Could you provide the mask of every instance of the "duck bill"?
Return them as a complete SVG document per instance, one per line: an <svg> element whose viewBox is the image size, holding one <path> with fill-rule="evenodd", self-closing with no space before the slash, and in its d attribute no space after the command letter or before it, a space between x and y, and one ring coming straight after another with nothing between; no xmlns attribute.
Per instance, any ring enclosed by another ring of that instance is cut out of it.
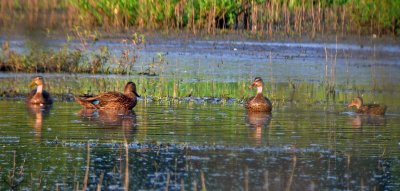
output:
<svg viewBox="0 0 400 191"><path fill-rule="evenodd" d="M350 108L356 105L353 104L351 103L346 106L349 108Z"/></svg>
<svg viewBox="0 0 400 191"><path fill-rule="evenodd" d="M250 85L249 84L248 88L251 89L254 87L254 83Z"/></svg>
<svg viewBox="0 0 400 191"><path fill-rule="evenodd" d="M136 91L134 91L135 96L137 97L141 97L142 96L138 95Z"/></svg>
<svg viewBox="0 0 400 191"><path fill-rule="evenodd" d="M29 85L30 88L37 86L36 85L35 81L32 81Z"/></svg>

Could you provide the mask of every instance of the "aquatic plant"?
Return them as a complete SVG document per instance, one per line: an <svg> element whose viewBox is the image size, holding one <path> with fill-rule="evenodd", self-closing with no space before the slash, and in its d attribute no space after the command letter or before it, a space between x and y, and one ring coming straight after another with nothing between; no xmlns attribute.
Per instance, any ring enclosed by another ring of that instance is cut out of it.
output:
<svg viewBox="0 0 400 191"><path fill-rule="evenodd" d="M9 189L15 190L18 189L21 184L24 180L25 176L24 171L25 159L21 162L23 163L18 165L20 166L17 166L16 155L16 151L13 151L13 160L12 165L13 163L12 169L7 172L7 177L2 177L2 179L1 181L7 185L8 185Z"/></svg>

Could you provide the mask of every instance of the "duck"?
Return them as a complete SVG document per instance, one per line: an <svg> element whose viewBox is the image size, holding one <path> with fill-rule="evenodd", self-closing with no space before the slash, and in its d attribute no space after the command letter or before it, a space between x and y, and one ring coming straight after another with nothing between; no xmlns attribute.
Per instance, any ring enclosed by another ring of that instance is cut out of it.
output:
<svg viewBox="0 0 400 191"><path fill-rule="evenodd" d="M368 104L364 105L363 103L363 99L360 97L355 97L348 106L350 108L355 106L356 108L356 113L364 114L383 115L385 114L387 108L385 105L373 104Z"/></svg>
<svg viewBox="0 0 400 191"><path fill-rule="evenodd" d="M136 89L136 85L135 83L130 81L126 84L124 89L124 93L116 92L107 92L99 94L100 95L81 97L83 96L74 96L76 101L82 106L87 109L94 109L107 110L111 109L116 110L131 110L135 107L137 103L137 98L141 96L137 94Z"/></svg>
<svg viewBox="0 0 400 191"><path fill-rule="evenodd" d="M26 101L27 104L32 105L37 105L42 106L51 105L53 102L53 100L48 92L44 90L44 80L42 76L37 76L33 78L30 84L30 87L32 87L36 86L36 89L31 91L28 95Z"/></svg>
<svg viewBox="0 0 400 191"><path fill-rule="evenodd" d="M263 90L263 81L261 77L256 77L252 83L253 84L249 85L249 89L251 89L255 86L257 87L257 91L256 95L246 100L245 107L249 112L265 112L270 113L272 110L272 105L270 100L266 97L264 97L262 92Z"/></svg>

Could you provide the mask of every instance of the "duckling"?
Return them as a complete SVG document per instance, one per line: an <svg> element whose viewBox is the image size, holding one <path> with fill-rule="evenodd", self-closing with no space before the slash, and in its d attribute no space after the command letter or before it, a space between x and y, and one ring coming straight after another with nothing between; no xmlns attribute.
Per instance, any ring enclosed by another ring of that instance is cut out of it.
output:
<svg viewBox="0 0 400 191"><path fill-rule="evenodd" d="M272 110L272 105L269 99L263 96L263 92L262 94L263 88L263 81L261 77L256 77L251 85L249 85L249 89L252 89L255 85L257 88L257 94L246 101L245 106L246 109L251 112L266 112L270 113Z"/></svg>
<svg viewBox="0 0 400 191"><path fill-rule="evenodd" d="M33 78L31 83L30 86L31 87L37 86L37 88L36 89L31 91L28 95L26 102L28 104L44 106L45 105L50 105L54 102L53 101L50 95L47 91L44 90L44 80L42 76L37 76Z"/></svg>
<svg viewBox="0 0 400 191"><path fill-rule="evenodd" d="M360 97L355 97L348 106L349 108L355 106L356 108L356 113L367 114L380 115L384 115L386 111L387 107L388 106L376 104L369 104L363 105L363 99Z"/></svg>
<svg viewBox="0 0 400 191"><path fill-rule="evenodd" d="M137 102L137 97L141 97L137 94L136 89L136 84L132 82L128 82L125 86L124 91L124 93L116 92L108 92L102 93L98 95L90 97L81 97L75 96L75 100L82 106L87 109L103 109L126 110L131 110L136 106Z"/></svg>

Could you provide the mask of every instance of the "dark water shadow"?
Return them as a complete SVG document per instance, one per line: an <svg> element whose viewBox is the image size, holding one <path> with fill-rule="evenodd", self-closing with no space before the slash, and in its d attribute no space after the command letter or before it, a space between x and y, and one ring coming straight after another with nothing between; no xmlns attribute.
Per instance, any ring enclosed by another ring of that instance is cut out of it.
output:
<svg viewBox="0 0 400 191"><path fill-rule="evenodd" d="M29 125L34 129L34 139L36 143L40 143L41 142L42 132L43 121L50 116L50 111L52 107L52 105L48 105L44 106L27 104L27 110L29 114L30 118L30 120L28 120Z"/></svg>
<svg viewBox="0 0 400 191"><path fill-rule="evenodd" d="M96 124L99 128L108 129L117 129L122 128L125 133L134 134L136 131L137 124L137 120L135 112L131 110L106 110L86 109L82 109L78 112L78 116L80 116L84 122L92 124Z"/></svg>
<svg viewBox="0 0 400 191"><path fill-rule="evenodd" d="M267 130L266 132L265 130L269 125L271 121L272 115L273 114L262 112L248 112L247 111L245 120L246 122L250 127L252 131L252 137L259 146L262 143L264 134L267 134ZM269 145L269 140L267 137L266 142L267 140L267 145Z"/></svg>

